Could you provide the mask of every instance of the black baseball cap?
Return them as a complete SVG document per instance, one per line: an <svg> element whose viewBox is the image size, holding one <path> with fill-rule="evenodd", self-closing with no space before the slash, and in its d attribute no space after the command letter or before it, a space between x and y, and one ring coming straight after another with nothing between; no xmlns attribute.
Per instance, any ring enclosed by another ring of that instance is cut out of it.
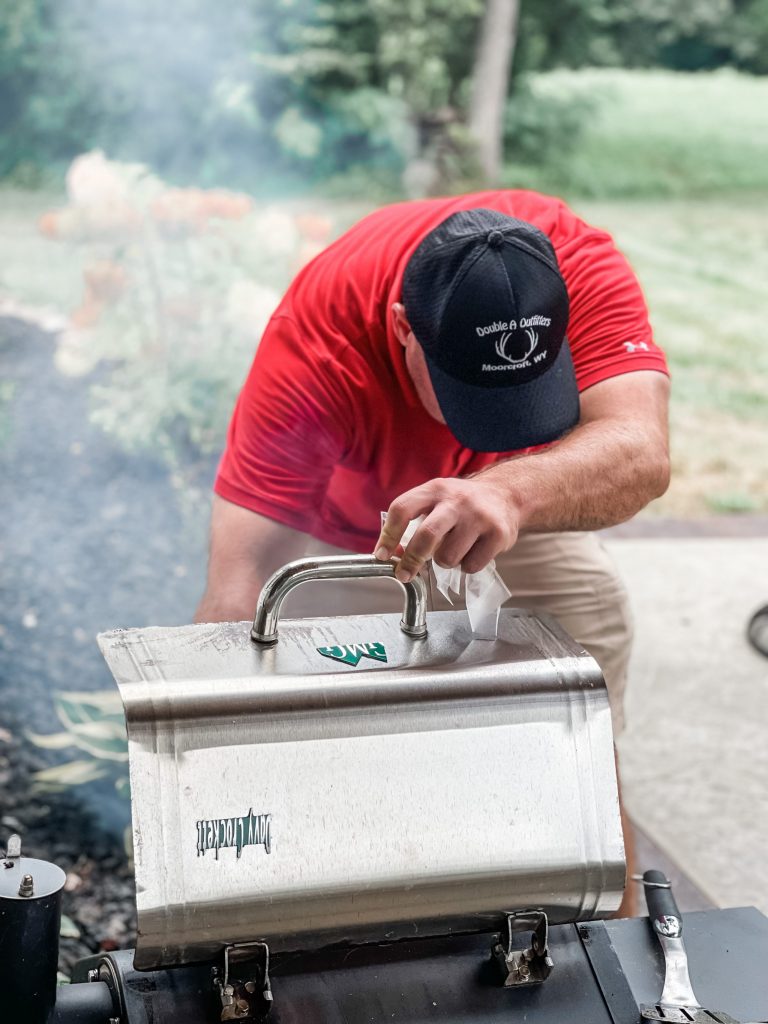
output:
<svg viewBox="0 0 768 1024"><path fill-rule="evenodd" d="M462 445L481 452L509 451L554 441L578 422L579 398L569 346L565 336L569 317L568 295L550 239L535 226L492 210L480 208L457 212L444 220L424 238L407 262L403 281L403 303L412 331L422 347L436 398L449 428Z"/></svg>

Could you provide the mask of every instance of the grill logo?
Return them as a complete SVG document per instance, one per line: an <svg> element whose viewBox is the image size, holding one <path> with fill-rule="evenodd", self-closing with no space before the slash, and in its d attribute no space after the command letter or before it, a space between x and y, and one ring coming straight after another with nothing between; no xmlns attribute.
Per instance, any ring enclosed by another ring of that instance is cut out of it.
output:
<svg viewBox="0 0 768 1024"><path fill-rule="evenodd" d="M215 858L218 859L219 849L223 847L236 847L238 860L245 845L263 845L267 854L271 853L271 814L259 814L255 816L250 808L246 816L196 821L197 835L197 855L201 856L210 850L215 850Z"/></svg>
<svg viewBox="0 0 768 1024"><path fill-rule="evenodd" d="M367 643L330 646L317 648L318 653L327 658L355 667L362 658L367 658L380 662L387 663L387 657L384 645L379 642L369 642Z"/></svg>

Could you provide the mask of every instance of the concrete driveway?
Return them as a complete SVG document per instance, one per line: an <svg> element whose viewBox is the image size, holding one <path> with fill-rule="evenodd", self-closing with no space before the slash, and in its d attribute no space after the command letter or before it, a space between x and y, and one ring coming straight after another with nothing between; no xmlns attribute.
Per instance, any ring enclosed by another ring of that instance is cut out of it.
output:
<svg viewBox="0 0 768 1024"><path fill-rule="evenodd" d="M677 536L625 537L621 531L609 531L604 537L628 584L636 617L636 639L627 698L627 728L619 743L625 799L630 815L647 835L717 907L753 905L768 914L768 661L753 650L745 640L745 626L754 609L768 603L768 534L747 536Z"/></svg>

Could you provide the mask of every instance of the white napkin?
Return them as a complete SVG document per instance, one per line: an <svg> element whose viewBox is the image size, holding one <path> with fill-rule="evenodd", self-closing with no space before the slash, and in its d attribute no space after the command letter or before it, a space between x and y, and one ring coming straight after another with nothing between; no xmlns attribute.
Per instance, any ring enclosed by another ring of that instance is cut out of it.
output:
<svg viewBox="0 0 768 1024"><path fill-rule="evenodd" d="M465 603L473 635L477 639L495 640L497 636L499 611L502 604L512 595L496 569L493 559L481 572L466 574L458 567L450 569L442 567L432 561L432 569L438 589L452 605L451 592L459 597L463 581L465 589ZM420 517L411 521L405 531L401 540L401 545L406 546L424 517ZM381 512L382 526L386 518L386 512Z"/></svg>

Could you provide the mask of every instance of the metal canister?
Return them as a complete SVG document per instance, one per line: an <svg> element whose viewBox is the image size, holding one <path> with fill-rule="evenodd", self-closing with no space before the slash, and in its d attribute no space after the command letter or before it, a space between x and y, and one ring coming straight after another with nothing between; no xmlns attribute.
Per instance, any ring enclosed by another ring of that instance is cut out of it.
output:
<svg viewBox="0 0 768 1024"><path fill-rule="evenodd" d="M18 835L13 835L9 840L5 857L0 862L0 992L2 996L3 1019L10 1021L24 1021L28 1024L44 1024L49 1019L56 996L58 949L61 912L61 897L66 875L57 865L41 860L21 856L21 843Z"/></svg>

